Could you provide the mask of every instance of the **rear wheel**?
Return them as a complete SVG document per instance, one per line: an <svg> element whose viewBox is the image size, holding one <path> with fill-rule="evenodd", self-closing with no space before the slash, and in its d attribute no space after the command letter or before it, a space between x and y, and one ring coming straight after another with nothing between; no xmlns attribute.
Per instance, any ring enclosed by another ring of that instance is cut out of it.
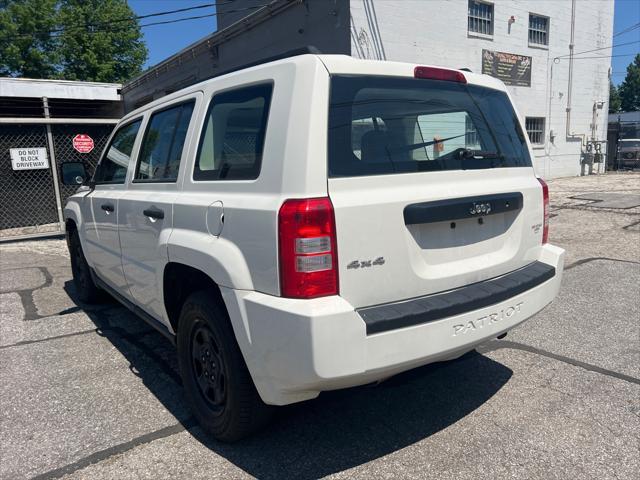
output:
<svg viewBox="0 0 640 480"><path fill-rule="evenodd" d="M72 272L73 280L79 299L85 303L98 303L103 297L103 292L95 283L91 275L90 268L84 255L77 230L72 230L69 234L69 242L68 242Z"/></svg>
<svg viewBox="0 0 640 480"><path fill-rule="evenodd" d="M180 315L177 341L179 365L186 397L199 423L218 440L232 442L251 434L268 423L275 408L263 403L256 390L236 341L235 337L226 313L211 297L209 292L201 291L190 295L184 304Z"/></svg>

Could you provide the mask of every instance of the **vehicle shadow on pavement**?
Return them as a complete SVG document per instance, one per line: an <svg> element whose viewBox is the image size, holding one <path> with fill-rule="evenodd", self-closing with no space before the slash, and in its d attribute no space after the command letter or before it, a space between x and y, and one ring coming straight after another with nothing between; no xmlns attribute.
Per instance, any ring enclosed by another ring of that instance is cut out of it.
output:
<svg viewBox="0 0 640 480"><path fill-rule="evenodd" d="M475 352L471 352L457 360L425 366L396 376L376 386L367 386L322 393L318 399L283 408L273 424L263 432L240 443L225 445L207 438L198 427L190 432L207 446L248 473L260 479L315 479L358 466L416 443L457 422L485 403L511 378L513 372L503 365Z"/></svg>
<svg viewBox="0 0 640 480"><path fill-rule="evenodd" d="M262 479L290 478L307 479L317 478L354 467L399 450L424 439L455 423L484 404L511 378L513 372L503 365L473 351L454 361L433 364L398 375L376 386L366 386L324 393L317 399L282 408L267 429L250 438L234 444L223 444L206 435L193 421L183 396L174 347L161 335L125 309L114 302L98 308L87 306L86 312L95 324L99 334L107 338L130 363L130 369L191 434L202 444L249 474ZM64 288L72 299L77 300L72 283L68 281Z"/></svg>

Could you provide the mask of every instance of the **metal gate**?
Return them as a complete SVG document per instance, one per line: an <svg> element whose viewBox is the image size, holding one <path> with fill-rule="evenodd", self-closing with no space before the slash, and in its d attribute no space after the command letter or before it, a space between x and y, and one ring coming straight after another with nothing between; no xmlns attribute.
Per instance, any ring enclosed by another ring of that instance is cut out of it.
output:
<svg viewBox="0 0 640 480"><path fill-rule="evenodd" d="M0 236L5 237L38 232L50 232L59 230L57 207L52 175L51 163L49 169L23 170L13 170L10 155L10 148L27 148L48 147L45 129L45 125L1 125L0 130Z"/></svg>
<svg viewBox="0 0 640 480"><path fill-rule="evenodd" d="M0 123L0 241L49 235L63 232L60 213L68 197L77 190L77 186L64 186L59 178L59 167L61 163L72 161L84 161L89 174L93 174L96 164L116 121L95 125L90 124L90 119L85 120L87 124L75 120L73 124L63 124L47 122L27 124L16 124ZM47 148L49 168L28 170L13 170L10 149L19 148L26 149ZM73 137L78 134L87 134L94 139L94 148L90 153L80 154L73 147Z"/></svg>

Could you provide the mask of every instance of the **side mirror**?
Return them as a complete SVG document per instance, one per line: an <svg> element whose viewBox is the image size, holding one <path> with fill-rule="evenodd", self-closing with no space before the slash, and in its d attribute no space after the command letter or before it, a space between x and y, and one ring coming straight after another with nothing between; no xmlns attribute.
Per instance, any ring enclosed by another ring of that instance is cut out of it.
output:
<svg viewBox="0 0 640 480"><path fill-rule="evenodd" d="M74 185L79 186L85 184L88 179L88 175L85 166L83 162L66 162L61 164L60 168L62 181L63 185Z"/></svg>

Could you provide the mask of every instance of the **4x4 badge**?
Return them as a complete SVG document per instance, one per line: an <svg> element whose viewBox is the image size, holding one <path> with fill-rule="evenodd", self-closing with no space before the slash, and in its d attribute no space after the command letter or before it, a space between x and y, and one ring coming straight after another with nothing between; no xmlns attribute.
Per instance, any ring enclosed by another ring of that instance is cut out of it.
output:
<svg viewBox="0 0 640 480"><path fill-rule="evenodd" d="M379 257L374 260L355 260L351 262L347 265L347 269L354 269L370 267L374 266L383 265L385 261L384 257Z"/></svg>

